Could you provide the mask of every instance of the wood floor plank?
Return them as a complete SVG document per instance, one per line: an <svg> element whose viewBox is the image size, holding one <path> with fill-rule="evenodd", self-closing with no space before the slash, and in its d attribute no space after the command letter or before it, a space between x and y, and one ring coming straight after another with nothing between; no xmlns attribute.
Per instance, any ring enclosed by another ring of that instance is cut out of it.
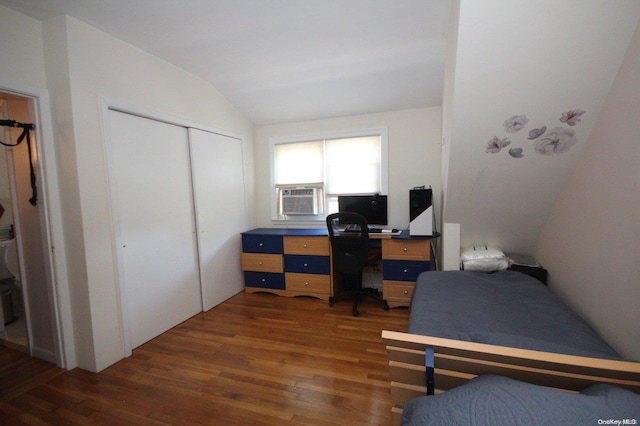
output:
<svg viewBox="0 0 640 426"><path fill-rule="evenodd" d="M0 424L131 425L248 425L378 425L391 424L389 377L385 347L381 340L381 330L407 331L408 311L402 308L385 311L374 303L361 303L359 318L351 316L351 303L346 300L329 307L326 301L306 297L290 298L261 293L240 293L209 311L199 314L134 350L132 356L98 373L79 370L65 371L7 348L0 347L0 391Z"/></svg>

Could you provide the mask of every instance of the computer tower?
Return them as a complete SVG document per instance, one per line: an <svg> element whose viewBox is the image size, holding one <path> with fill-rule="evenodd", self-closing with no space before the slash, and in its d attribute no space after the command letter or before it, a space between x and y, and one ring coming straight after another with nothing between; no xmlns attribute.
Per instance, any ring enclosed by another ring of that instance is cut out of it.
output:
<svg viewBox="0 0 640 426"><path fill-rule="evenodd" d="M412 236L433 236L433 216L432 193L432 188L427 189L414 189L410 190L410 215L409 234Z"/></svg>

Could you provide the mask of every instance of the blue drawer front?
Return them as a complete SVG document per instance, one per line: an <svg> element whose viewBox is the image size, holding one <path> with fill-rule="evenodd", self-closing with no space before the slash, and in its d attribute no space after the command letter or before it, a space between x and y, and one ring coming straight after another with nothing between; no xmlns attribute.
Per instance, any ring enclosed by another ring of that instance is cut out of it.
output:
<svg viewBox="0 0 640 426"><path fill-rule="evenodd" d="M242 247L244 252L251 253L283 253L283 240L282 236L262 235L242 235Z"/></svg>
<svg viewBox="0 0 640 426"><path fill-rule="evenodd" d="M430 270L430 262L426 261L409 261L387 260L383 260L383 278L387 280L406 281L415 281L420 273L426 271Z"/></svg>
<svg viewBox="0 0 640 426"><path fill-rule="evenodd" d="M322 274L330 274L330 260L329 256L317 256L295 255L285 255L285 270L288 272Z"/></svg>
<svg viewBox="0 0 640 426"><path fill-rule="evenodd" d="M284 274L272 273L259 272L255 272L245 271L244 274L246 287L254 287L263 288L285 290L285 278Z"/></svg>

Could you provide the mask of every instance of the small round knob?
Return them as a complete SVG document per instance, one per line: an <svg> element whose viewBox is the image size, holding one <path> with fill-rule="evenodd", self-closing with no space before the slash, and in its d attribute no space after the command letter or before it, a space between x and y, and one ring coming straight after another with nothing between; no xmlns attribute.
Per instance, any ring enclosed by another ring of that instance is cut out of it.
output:
<svg viewBox="0 0 640 426"><path fill-rule="evenodd" d="M405 274L409 272L408 271L407 269L403 269L405 270L403 271Z"/></svg>
<svg viewBox="0 0 640 426"><path fill-rule="evenodd" d="M263 265L263 262L261 261L260 260L259 265Z"/></svg>
<svg viewBox="0 0 640 426"><path fill-rule="evenodd" d="M305 282L305 286L309 286L309 283L307 282Z"/></svg>
<svg viewBox="0 0 640 426"><path fill-rule="evenodd" d="M262 277L261 282L265 283L267 281L265 280L267 279L263 278Z"/></svg>
<svg viewBox="0 0 640 426"><path fill-rule="evenodd" d="M407 247L404 247L403 250L405 252L409 251L408 250Z"/></svg>
<svg viewBox="0 0 640 426"><path fill-rule="evenodd" d="M263 247L264 245L264 243L260 242L259 245L259 247Z"/></svg>
<svg viewBox="0 0 640 426"><path fill-rule="evenodd" d="M404 295L408 295L408 291L406 290L404 290Z"/></svg>
<svg viewBox="0 0 640 426"><path fill-rule="evenodd" d="M303 248L307 248L307 244L305 244L304 243Z"/></svg>
<svg viewBox="0 0 640 426"><path fill-rule="evenodd" d="M308 264L306 263L305 262L304 267L308 267Z"/></svg>

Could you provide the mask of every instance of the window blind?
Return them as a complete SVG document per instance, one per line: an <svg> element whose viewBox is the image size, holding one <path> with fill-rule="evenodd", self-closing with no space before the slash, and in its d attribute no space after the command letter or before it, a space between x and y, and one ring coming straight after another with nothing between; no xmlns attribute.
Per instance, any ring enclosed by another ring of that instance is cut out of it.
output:
<svg viewBox="0 0 640 426"><path fill-rule="evenodd" d="M275 145L275 157L276 185L290 185L318 182L324 181L323 147L324 141L312 141L308 142L285 143Z"/></svg>
<svg viewBox="0 0 640 426"><path fill-rule="evenodd" d="M351 138L327 140L325 157L326 171L326 193L331 194L379 193L381 189L380 175L381 161L380 136L367 136Z"/></svg>

